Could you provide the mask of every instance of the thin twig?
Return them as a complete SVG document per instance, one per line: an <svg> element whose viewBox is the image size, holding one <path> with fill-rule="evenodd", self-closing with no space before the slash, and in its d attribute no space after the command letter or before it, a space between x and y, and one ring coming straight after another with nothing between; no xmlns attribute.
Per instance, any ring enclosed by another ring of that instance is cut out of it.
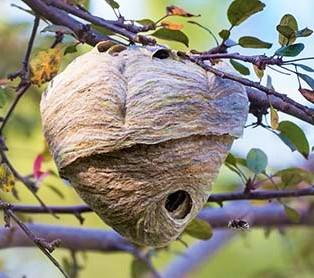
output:
<svg viewBox="0 0 314 278"><path fill-rule="evenodd" d="M35 235L16 215L10 208L11 207L6 207L5 212L5 213L9 218L14 220L14 221L21 229L34 244L46 255L49 259L59 270L62 273L64 277L69 278L70 278L64 270L63 270L61 266L58 262L50 253L51 252L52 245L48 243L42 238L35 236ZM0 200L0 205L4 206L1 201ZM48 245L50 248L47 248Z"/></svg>
<svg viewBox="0 0 314 278"><path fill-rule="evenodd" d="M221 203L225 201L240 200L268 200L280 198L300 197L303 196L314 196L314 187L312 186L310 187L301 189L287 190L267 190L262 191L260 190L244 192L235 192L221 193L213 194L208 198L208 202L212 202Z"/></svg>
<svg viewBox="0 0 314 278"><path fill-rule="evenodd" d="M19 88L14 99L9 108L6 114L3 118L3 120L0 127L0 136L3 132L4 128L6 125L9 119L15 108L22 96L23 96L30 86L30 83L26 83L26 84Z"/></svg>

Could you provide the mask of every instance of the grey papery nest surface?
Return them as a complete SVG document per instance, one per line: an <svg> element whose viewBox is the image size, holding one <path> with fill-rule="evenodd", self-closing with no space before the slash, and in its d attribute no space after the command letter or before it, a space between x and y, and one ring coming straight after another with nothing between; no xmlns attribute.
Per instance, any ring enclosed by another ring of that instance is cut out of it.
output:
<svg viewBox="0 0 314 278"><path fill-rule="evenodd" d="M159 247L167 245L181 234L186 226L198 213L205 203L211 190L211 186L235 138L241 136L248 112L248 102L244 87L237 83L219 78L190 62L173 56L163 59L152 57L153 51L144 47L130 47L123 51L112 55L99 51L96 46L93 50L77 58L62 73L55 77L42 97L41 110L44 133L61 176L68 179L85 202L109 225L130 240L140 245ZM223 62L216 67L230 71Z"/></svg>

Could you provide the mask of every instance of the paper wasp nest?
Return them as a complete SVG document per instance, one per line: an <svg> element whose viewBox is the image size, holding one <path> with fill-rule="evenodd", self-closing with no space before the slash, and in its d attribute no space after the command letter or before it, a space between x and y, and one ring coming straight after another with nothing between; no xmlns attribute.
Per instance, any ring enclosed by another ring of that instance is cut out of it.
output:
<svg viewBox="0 0 314 278"><path fill-rule="evenodd" d="M211 186L229 150L234 139L242 134L248 111L248 102L244 87L234 82L219 78L189 61L165 57L155 58L147 47L131 47L113 56L96 47L92 51L79 57L51 82L41 101L41 110L44 133L59 170L61 176L67 178L85 202L108 224L128 239L138 244L157 247L164 246L179 236L187 225L198 213L205 203L211 190Z"/></svg>

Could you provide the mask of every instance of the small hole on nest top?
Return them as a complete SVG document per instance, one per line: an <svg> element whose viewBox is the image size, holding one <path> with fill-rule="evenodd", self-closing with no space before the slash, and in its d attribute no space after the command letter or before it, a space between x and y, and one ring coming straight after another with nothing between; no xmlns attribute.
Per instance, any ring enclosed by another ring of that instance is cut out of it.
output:
<svg viewBox="0 0 314 278"><path fill-rule="evenodd" d="M182 190L178 190L178 191L172 193L168 195L166 200L165 207L170 214L172 218L177 219L183 219L191 212L192 208L192 200L190 196L186 191Z"/></svg>
<svg viewBox="0 0 314 278"><path fill-rule="evenodd" d="M160 49L156 51L155 51L152 56L154 58L162 59L166 59L169 58L170 55L169 50L165 49Z"/></svg>

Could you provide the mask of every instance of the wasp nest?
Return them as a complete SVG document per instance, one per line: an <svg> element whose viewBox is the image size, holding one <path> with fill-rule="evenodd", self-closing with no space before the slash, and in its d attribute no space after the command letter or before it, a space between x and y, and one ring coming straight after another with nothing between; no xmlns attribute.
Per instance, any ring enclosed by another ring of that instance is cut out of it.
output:
<svg viewBox="0 0 314 278"><path fill-rule="evenodd" d="M72 62L68 67L51 82L41 101L41 110L44 132L49 146L55 160L61 176L68 179L85 202L108 224L128 239L140 245L160 247L177 238L191 220L196 216L207 200L213 182L229 150L234 139L242 134L248 111L248 102L244 87L234 82L222 79L204 70L191 62L161 53L155 55L146 47L130 47L118 53L102 52L101 45Z"/></svg>

